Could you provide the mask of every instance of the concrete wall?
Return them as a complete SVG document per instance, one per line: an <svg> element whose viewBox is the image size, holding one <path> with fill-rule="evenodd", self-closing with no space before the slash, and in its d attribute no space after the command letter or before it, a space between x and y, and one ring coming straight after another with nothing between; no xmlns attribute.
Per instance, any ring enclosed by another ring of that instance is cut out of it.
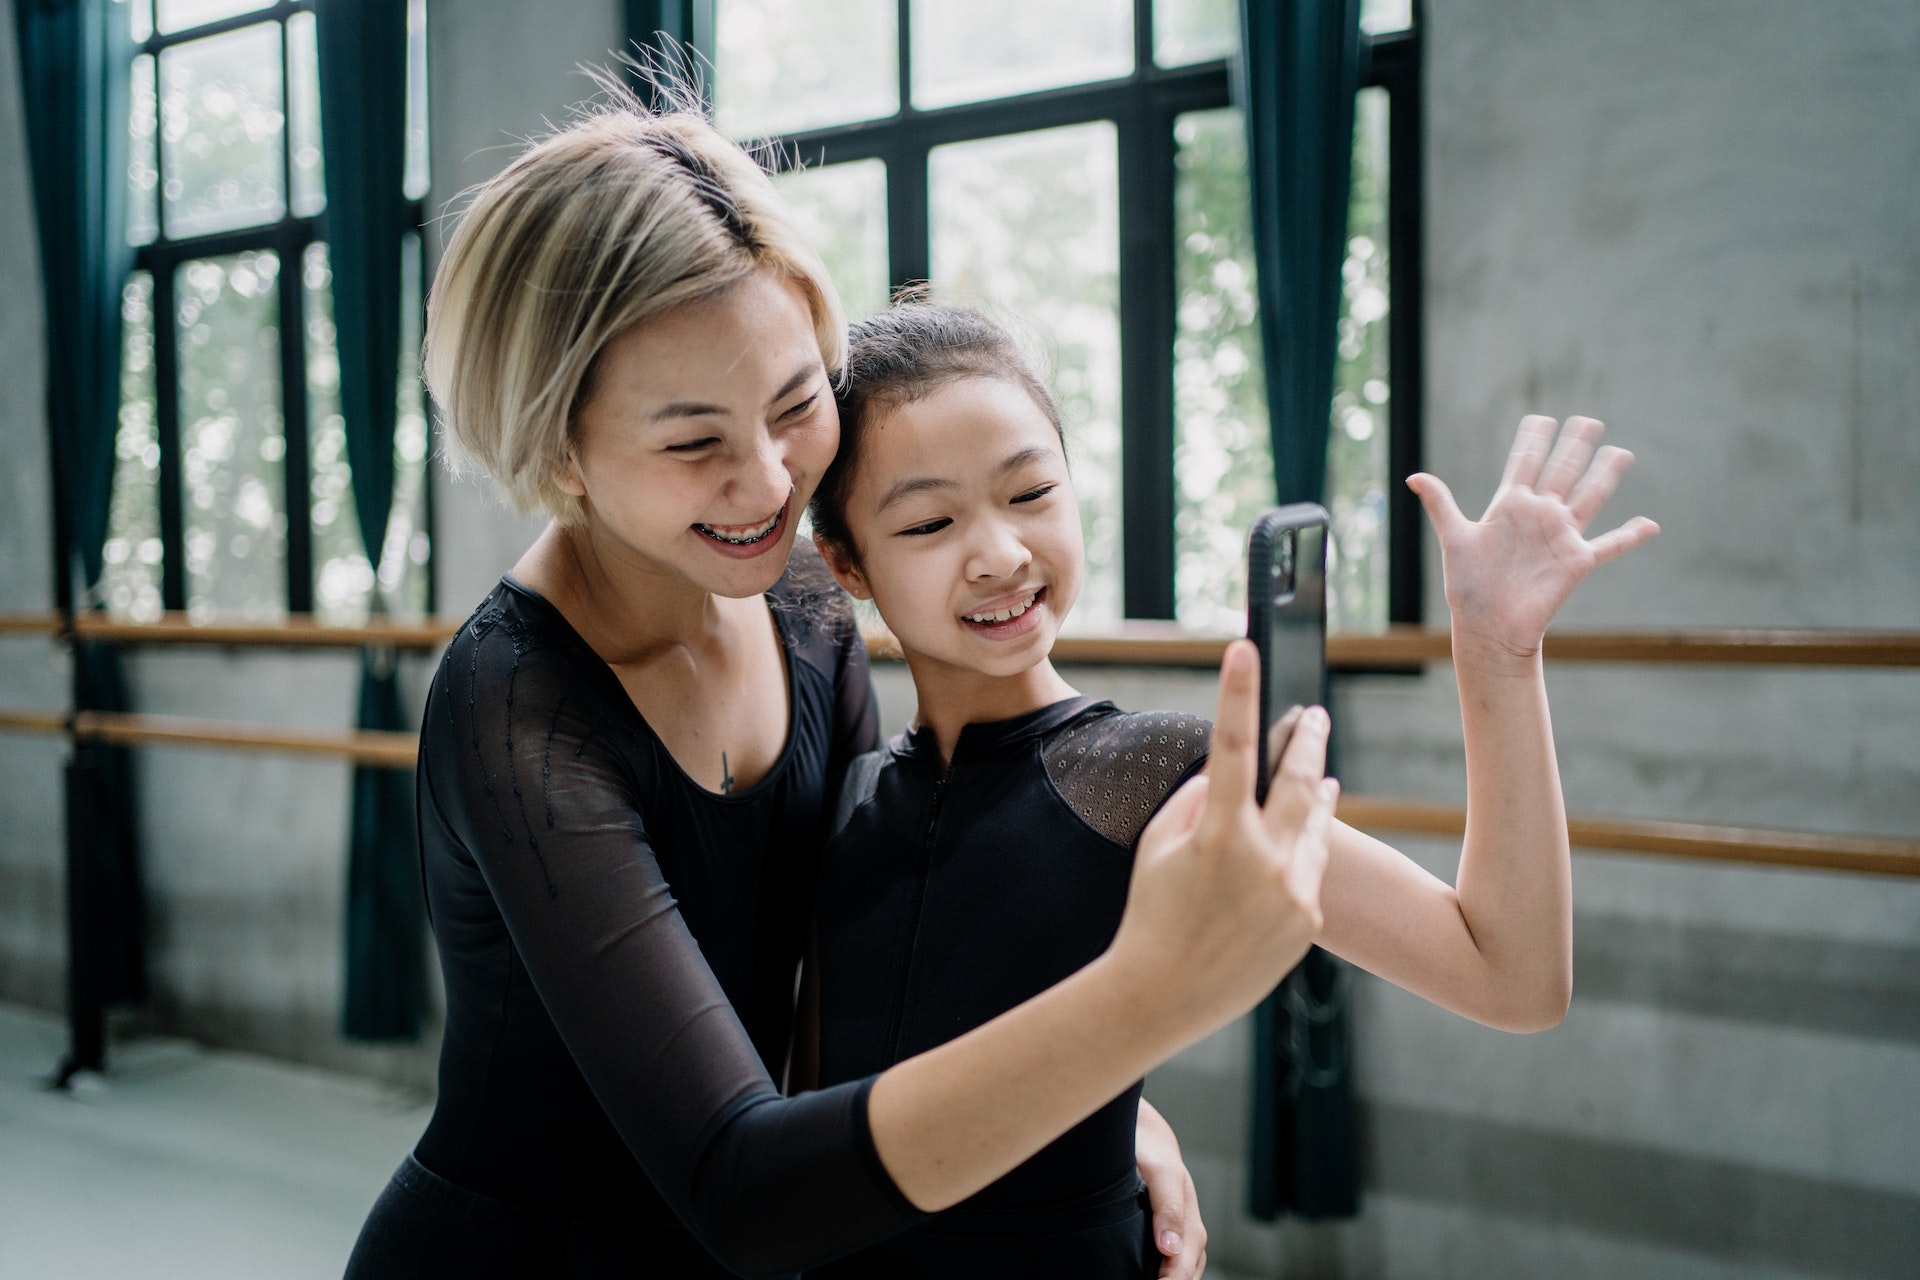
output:
<svg viewBox="0 0 1920 1280"><path fill-rule="evenodd" d="M1920 11L1906 0L1565 4L1429 0L1428 461L1473 512L1483 505L1521 412L1594 413L1642 459L1615 506L1656 516L1666 531L1650 549L1600 572L1567 609L1566 625L1633 628L1752 625L1920 627ZM1156 1073L1148 1088L1184 1137L1212 1230L1215 1269L1254 1275L1436 1277L1495 1275L1876 1276L1920 1271L1920 884L1582 854L1576 862L1577 996L1563 1027L1525 1039L1484 1030L1363 977L1354 988L1368 1196L1355 1223L1256 1225L1237 1211L1243 1198L1245 1030L1230 1028ZM335 1037L347 772L333 765L157 751L146 757L159 1019L210 1038L420 1080L432 1051L351 1051ZM1594 667L1550 673L1571 809L1834 830L1920 834L1920 679L1905 673ZM586 92L574 64L601 60L618 39L618 5L458 0L431 7L436 200L493 171L513 145ZM59 1007L57 745L0 734L0 997ZM1349 789L1457 801L1465 794L1455 691L1444 667L1421 677L1348 678L1336 690ZM0 442L17 461L0 488L0 609L46 606L46 519L31 248L0 243L0 332L17 361L0 407ZM145 708L343 727L354 677L347 660L204 653L143 656L134 673ZM440 487L437 564L444 612L461 614L532 535L476 485ZM1211 707L1211 681L1191 673L1071 671L1078 685L1133 706ZM64 669L42 641L0 646L0 705L59 706ZM0 73L0 217L17 227L26 209L14 75ZM877 673L890 725L910 714L911 692L897 666ZM1458 851L1416 840L1407 852L1447 877Z"/></svg>

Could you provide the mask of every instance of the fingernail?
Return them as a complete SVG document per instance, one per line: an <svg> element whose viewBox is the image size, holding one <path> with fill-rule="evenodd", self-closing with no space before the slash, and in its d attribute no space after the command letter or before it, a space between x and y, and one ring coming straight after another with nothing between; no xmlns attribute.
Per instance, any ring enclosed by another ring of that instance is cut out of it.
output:
<svg viewBox="0 0 1920 1280"><path fill-rule="evenodd" d="M1162 1233L1160 1240L1161 1251L1168 1255L1178 1255L1182 1245L1182 1239L1177 1232L1169 1230Z"/></svg>
<svg viewBox="0 0 1920 1280"><path fill-rule="evenodd" d="M1330 725L1328 714L1322 707L1316 706L1309 709L1306 713L1306 718L1311 727L1316 729L1325 728Z"/></svg>
<svg viewBox="0 0 1920 1280"><path fill-rule="evenodd" d="M1323 797L1329 801L1336 801L1339 791L1339 784L1337 780L1332 778L1327 778L1322 781L1320 789Z"/></svg>
<svg viewBox="0 0 1920 1280"><path fill-rule="evenodd" d="M1244 673L1250 669L1252 661L1251 654L1246 646L1236 645L1229 649L1227 656L1227 669L1229 673L1236 674Z"/></svg>

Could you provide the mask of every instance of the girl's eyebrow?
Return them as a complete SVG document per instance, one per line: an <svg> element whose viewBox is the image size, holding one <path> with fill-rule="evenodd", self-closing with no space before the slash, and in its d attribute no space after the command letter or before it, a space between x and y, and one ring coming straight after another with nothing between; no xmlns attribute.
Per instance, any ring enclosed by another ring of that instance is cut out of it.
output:
<svg viewBox="0 0 1920 1280"><path fill-rule="evenodd" d="M890 488L876 509L878 515L897 502L913 494L940 489L955 489L960 486L956 480L934 477L912 477L900 481ZM1004 474L1013 471L1030 462L1051 457L1051 450L1036 446L1023 449L1011 455L996 467L996 474Z"/></svg>

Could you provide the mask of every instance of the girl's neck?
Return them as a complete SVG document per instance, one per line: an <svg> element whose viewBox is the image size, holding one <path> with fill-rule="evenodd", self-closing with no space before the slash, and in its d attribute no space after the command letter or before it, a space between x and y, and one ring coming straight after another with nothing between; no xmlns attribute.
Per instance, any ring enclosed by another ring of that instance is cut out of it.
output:
<svg viewBox="0 0 1920 1280"><path fill-rule="evenodd" d="M914 679L918 703L914 724L932 730L943 763L951 761L961 732L968 724L989 723L1016 717L1077 695L1077 691L1062 678L1047 659L1018 674L1005 676L989 675L951 665L908 651L905 656Z"/></svg>
<svg viewBox="0 0 1920 1280"><path fill-rule="evenodd" d="M716 596L676 572L633 554L630 550L595 534L593 527L571 528L550 524L512 569L514 577L546 598L609 665L641 664L679 646L699 646L717 637L734 602Z"/></svg>

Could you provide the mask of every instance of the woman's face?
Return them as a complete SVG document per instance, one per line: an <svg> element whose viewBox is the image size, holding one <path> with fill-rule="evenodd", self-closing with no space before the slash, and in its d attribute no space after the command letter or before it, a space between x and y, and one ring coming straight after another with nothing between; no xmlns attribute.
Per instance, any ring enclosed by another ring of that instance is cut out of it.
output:
<svg viewBox="0 0 1920 1280"><path fill-rule="evenodd" d="M788 563L795 522L838 446L838 416L805 298L792 282L758 271L715 296L678 307L619 335L603 349L595 369L592 394L578 414L574 443L556 481L563 490L582 498L595 539L656 569L670 571L719 596L744 597L770 589Z"/></svg>
<svg viewBox="0 0 1920 1280"><path fill-rule="evenodd" d="M922 399L878 413L863 434L860 460L848 498L847 524L861 555L858 567L829 554L842 581L854 594L872 599L910 657L993 676L1018 675L1046 657L1081 585L1085 560L1079 518L1061 445L1054 427L1025 389L1000 378L968 377L943 385Z"/></svg>

